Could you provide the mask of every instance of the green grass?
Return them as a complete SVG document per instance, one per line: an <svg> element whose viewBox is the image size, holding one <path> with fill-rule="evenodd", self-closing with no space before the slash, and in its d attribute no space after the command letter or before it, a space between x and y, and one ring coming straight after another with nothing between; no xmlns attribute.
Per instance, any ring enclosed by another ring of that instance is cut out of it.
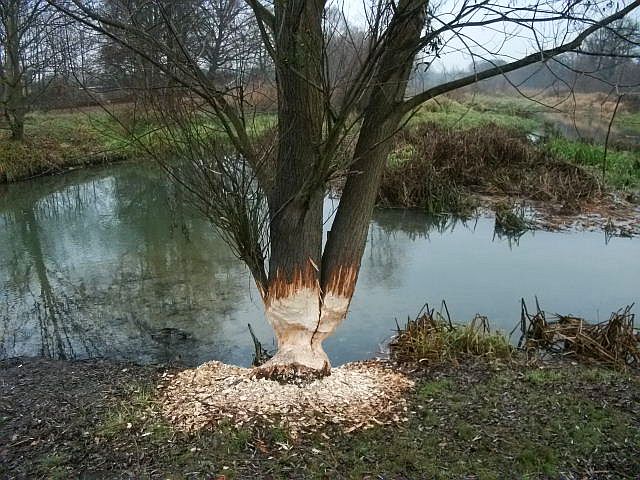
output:
<svg viewBox="0 0 640 480"><path fill-rule="evenodd" d="M616 189L629 191L640 189L640 150L634 152L609 149L607 153L605 179L606 183ZM553 154L567 160L586 167L601 176L604 156L604 146L575 141L560 137L555 137L548 141L546 147Z"/></svg>
<svg viewBox="0 0 640 480"><path fill-rule="evenodd" d="M420 386L419 393L421 396L426 398L429 397L440 396L446 391L452 388L453 384L450 380L446 379L441 379L443 380L427 381Z"/></svg>
<svg viewBox="0 0 640 480"><path fill-rule="evenodd" d="M71 459L68 455L62 454L52 453L41 457L36 461L38 474L49 479L58 480L66 479L68 474L65 466Z"/></svg>
<svg viewBox="0 0 640 480"><path fill-rule="evenodd" d="M614 126L621 127L629 131L640 135L640 112L631 113L627 112L616 115Z"/></svg>
<svg viewBox="0 0 640 480"><path fill-rule="evenodd" d="M0 183L14 181L38 175L61 172L67 169L98 163L133 159L141 161L149 160L152 156L168 153L171 148L168 143L166 133L155 124L124 110L116 111L117 120L102 110L96 109L89 112L66 112L32 113L27 116L25 128L25 142L10 142L7 132L0 133ZM274 125L274 115L259 114L247 121L247 128L251 135L258 135ZM199 115L197 127L206 135L217 136L226 141L220 127L210 119Z"/></svg>
<svg viewBox="0 0 640 480"><path fill-rule="evenodd" d="M119 365L108 375L113 386L101 382L91 385L95 371L73 368L74 382L65 382L64 392L55 392L59 402L66 398L83 401L82 392L92 389L80 411L47 405L36 404L34 413L43 423L12 419L17 437L10 446L6 463L0 462L0 476L24 478L174 478L278 478L315 479L334 478L359 479L365 478L498 479L588 478L589 471L603 471L603 478L633 478L640 469L640 427L637 400L640 390L640 379L636 373L607 370L598 367L563 363L531 368L516 362L500 362L475 359L458 363L424 363L412 392L408 392L407 422L345 433L337 425L316 433L294 437L280 427L267 423L239 428L227 423L190 433L179 431L161 414L162 390L155 388L161 374L135 374L129 379L119 378ZM31 446L20 439L37 440Z"/></svg>
<svg viewBox="0 0 640 480"><path fill-rule="evenodd" d="M565 376L563 372L557 370L543 369L533 370L525 375L525 379L533 384L540 385L545 385L550 384L557 383L563 380Z"/></svg>
<svg viewBox="0 0 640 480"><path fill-rule="evenodd" d="M492 124L502 127L512 128L527 132L538 129L543 123L537 119L524 106L517 107L516 100L512 99L498 103L490 104L486 101L482 103L477 102L461 103L443 96L436 101L427 102L409 119L409 125L416 125L421 123L432 122L448 128L467 129Z"/></svg>
<svg viewBox="0 0 640 480"><path fill-rule="evenodd" d="M8 140L5 131L0 137L0 182L17 180L35 175L58 172L65 169L105 161L112 161L132 156L133 151L123 147L122 134L118 134L117 124L102 112L94 112L90 116L82 113L58 113L47 114L35 113L27 116L25 128L25 141L21 143Z"/></svg>
<svg viewBox="0 0 640 480"><path fill-rule="evenodd" d="M586 367L570 368L566 375L547 378L544 383L531 385L528 372L506 369L493 369L482 378L476 378L462 366L445 378L420 382L411 401L410 410L416 412L404 427L380 427L349 435L334 432L329 440L316 437L304 440L290 451L276 455L274 460L258 464L278 478L298 475L307 478L378 478L423 478L446 479L475 478L557 478L568 472L586 472L592 469L612 472L614 478L629 478L640 465L638 458L640 433L633 411L613 405L593 395L594 385ZM615 374L617 384L629 384L630 380L621 374ZM631 384L639 388L635 379ZM309 453L312 448L320 453Z"/></svg>

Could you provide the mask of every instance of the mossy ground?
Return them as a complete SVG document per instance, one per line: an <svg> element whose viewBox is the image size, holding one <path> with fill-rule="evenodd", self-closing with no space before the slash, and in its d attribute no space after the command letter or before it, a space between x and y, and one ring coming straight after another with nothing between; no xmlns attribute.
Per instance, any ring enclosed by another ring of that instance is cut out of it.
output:
<svg viewBox="0 0 640 480"><path fill-rule="evenodd" d="M416 389L410 395L409 422L399 426L381 426L348 434L330 429L314 435L294 439L282 428L237 429L228 424L194 434L181 433L158 414L156 387L161 369L103 362L60 362L36 360L4 362L0 371L2 394L0 406L0 475L4 478L208 478L430 478L446 479L541 478L636 478L640 470L640 379L636 374L567 363L526 366L516 363L463 362L427 366L419 372Z"/></svg>

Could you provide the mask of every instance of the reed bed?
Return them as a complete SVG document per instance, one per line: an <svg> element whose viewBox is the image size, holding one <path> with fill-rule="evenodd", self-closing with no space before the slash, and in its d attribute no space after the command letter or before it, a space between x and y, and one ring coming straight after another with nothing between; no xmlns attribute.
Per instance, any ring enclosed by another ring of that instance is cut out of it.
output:
<svg viewBox="0 0 640 480"><path fill-rule="evenodd" d="M631 311L633 304L613 312L608 320L594 324L590 323L583 319L572 315L548 315L541 310L536 300L537 310L535 314L530 314L523 299L522 303L521 328L523 335L520 340L520 345L527 351L541 351L577 357L581 359L601 362L617 368L640 368L640 334L634 325L635 315Z"/></svg>
<svg viewBox="0 0 640 480"><path fill-rule="evenodd" d="M383 175L377 203L383 206L416 207L424 208L432 213L455 213L467 211L473 203L470 198L473 193L522 197L534 200L555 202L570 207L577 207L581 202L595 199L602 193L599 181L591 174L580 167L559 159L534 145L523 132L493 125L489 125L463 130L448 129L432 123L426 123L413 128L407 128L398 133L394 139L395 145Z"/></svg>
<svg viewBox="0 0 640 480"><path fill-rule="evenodd" d="M510 359L514 349L502 333L491 331L487 317L476 315L469 324L463 325L452 323L445 302L443 306L446 316L427 305L422 310L414 319L409 318L404 328L397 325L397 333L390 343L390 352L393 359L401 363L454 361L462 357L473 356L495 359Z"/></svg>

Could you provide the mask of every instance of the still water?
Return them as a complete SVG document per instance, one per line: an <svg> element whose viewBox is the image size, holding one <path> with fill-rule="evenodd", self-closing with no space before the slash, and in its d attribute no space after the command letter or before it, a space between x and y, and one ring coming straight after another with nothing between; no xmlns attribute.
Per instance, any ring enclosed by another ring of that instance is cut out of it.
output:
<svg viewBox="0 0 640 480"><path fill-rule="evenodd" d="M248 273L212 229L181 200L180 192L167 182L159 170L124 164L0 187L0 357L44 355L59 358L107 357L145 362L181 361L192 366L212 359L244 365L250 364L253 348L246 324L251 323L258 337L269 347L273 343L272 333L264 320L260 299ZM360 278L348 318L325 346L334 364L375 356L383 342L392 334L396 317L402 322L428 301L435 305L445 298L454 319L469 320L476 312L488 316L496 328L510 331L519 318L519 299L538 297L545 310L602 319L615 309L632 302L640 303L640 239L615 238L605 244L604 234L593 232L552 233L529 232L516 241L495 237L490 217L437 229L434 220L416 211L387 210L374 213ZM328 199L326 208L328 216L333 204Z"/></svg>

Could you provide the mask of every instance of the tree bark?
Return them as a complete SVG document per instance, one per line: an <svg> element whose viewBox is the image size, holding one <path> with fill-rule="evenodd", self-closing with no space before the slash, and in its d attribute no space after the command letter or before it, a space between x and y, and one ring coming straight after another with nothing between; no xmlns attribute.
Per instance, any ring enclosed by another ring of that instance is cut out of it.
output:
<svg viewBox="0 0 640 480"><path fill-rule="evenodd" d="M279 29L277 50L283 53L276 63L276 79L279 92L284 92L278 98L278 147L274 187L270 193L270 253L268 286L263 294L267 319L274 328L278 344L278 353L262 368L278 370L283 367L318 370L328 369L328 359L319 342L313 341L320 314L320 296L319 273L322 245L323 186L309 185L307 181L309 170L315 165L320 154L323 114L322 93L317 87L321 82L322 17L324 5L320 0L306 0L275 2L275 20Z"/></svg>
<svg viewBox="0 0 640 480"><path fill-rule="evenodd" d="M322 124L322 95L316 85L320 85L319 62L306 61L305 68L299 63L293 72L287 69L278 70L279 112L279 151L275 191L271 215L271 255L268 290L265 301L267 317L274 328L278 342L278 353L261 368L268 369L296 368L323 373L329 373L330 363L322 347L323 340L333 333L346 316L355 287L380 178L390 147L390 139L400 120L395 111L403 97L424 22L425 6L422 0L403 0L399 3L397 18L390 27L388 40L365 114L352 165L328 242L322 256L322 212L324 185L313 186L309 169L320 164L319 149ZM308 36L313 24L317 30L303 45L321 45L320 23L311 23L304 27ZM279 51L294 53L302 46L298 44L279 45ZM319 22L322 8L319 2L307 18ZM320 52L307 52L301 58L313 59L320 58Z"/></svg>
<svg viewBox="0 0 640 480"><path fill-rule="evenodd" d="M370 222L382 173L391 147L390 141L402 118L397 109L404 96L426 14L425 2L418 0L401 0L395 18L389 29L388 44L380 61L380 68L374 80L373 87L364 115L363 122L346 182L322 259L322 286L327 313L321 317L319 330L332 332L344 318L355 289Z"/></svg>
<svg viewBox="0 0 640 480"><path fill-rule="evenodd" d="M26 113L26 94L24 86L23 75L20 59L20 24L19 15L20 1L10 0L5 7L5 15L3 19L5 27L5 33L6 41L4 47L4 54L5 64L2 69L3 76L5 113L12 133L11 140L22 141L24 137L24 124Z"/></svg>

